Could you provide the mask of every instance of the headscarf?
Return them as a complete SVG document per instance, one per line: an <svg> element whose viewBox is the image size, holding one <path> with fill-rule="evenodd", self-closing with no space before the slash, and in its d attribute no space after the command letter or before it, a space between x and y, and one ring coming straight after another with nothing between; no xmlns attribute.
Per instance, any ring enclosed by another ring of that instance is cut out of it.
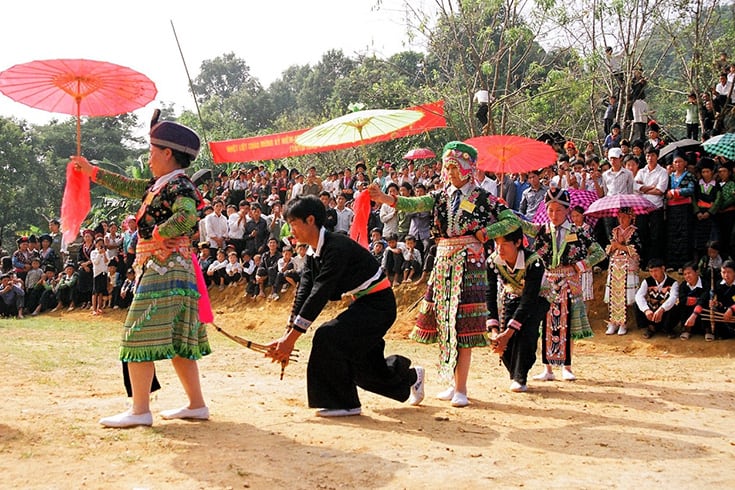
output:
<svg viewBox="0 0 735 490"><path fill-rule="evenodd" d="M457 165L462 177L466 177L474 172L476 167L477 151L474 147L459 141L453 141L446 144L442 153L442 166L441 175L443 182L450 182L449 172L445 169L445 165L449 163L453 163Z"/></svg>

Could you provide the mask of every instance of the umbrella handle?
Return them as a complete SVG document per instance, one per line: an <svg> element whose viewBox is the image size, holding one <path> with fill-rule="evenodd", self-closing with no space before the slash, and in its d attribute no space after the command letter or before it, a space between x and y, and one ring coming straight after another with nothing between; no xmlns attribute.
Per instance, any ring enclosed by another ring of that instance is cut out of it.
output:
<svg viewBox="0 0 735 490"><path fill-rule="evenodd" d="M76 118L76 156L81 156L81 124L80 113L81 97L77 95L76 100L77 109ZM77 93L82 89L78 86ZM77 83L80 85L81 83L78 79Z"/></svg>

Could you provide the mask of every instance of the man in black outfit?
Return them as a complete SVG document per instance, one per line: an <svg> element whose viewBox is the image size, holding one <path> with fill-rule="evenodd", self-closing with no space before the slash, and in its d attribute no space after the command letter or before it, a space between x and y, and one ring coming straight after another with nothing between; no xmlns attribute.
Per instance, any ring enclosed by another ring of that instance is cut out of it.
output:
<svg viewBox="0 0 735 490"><path fill-rule="evenodd" d="M397 354L384 358L384 335L396 319L396 301L388 279L368 251L346 235L325 231L325 207L315 196L299 196L289 201L285 215L294 236L299 242L308 244L315 253L308 256L294 301L287 331L281 338L270 343L267 355L275 362L287 362L297 340L310 327L329 300L347 299L350 303L346 310L320 326L315 332L307 369L308 406L319 409L316 416L330 417L360 415L361 408L357 387L403 402L408 400L411 405L418 405L424 398L424 368L418 366L411 368L411 360Z"/></svg>

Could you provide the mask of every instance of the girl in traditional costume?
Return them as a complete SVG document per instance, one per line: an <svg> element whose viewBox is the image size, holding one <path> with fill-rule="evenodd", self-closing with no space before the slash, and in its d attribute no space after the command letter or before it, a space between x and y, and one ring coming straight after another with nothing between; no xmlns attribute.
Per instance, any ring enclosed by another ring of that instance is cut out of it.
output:
<svg viewBox="0 0 735 490"><path fill-rule="evenodd" d="M543 328L542 339L542 358L545 370L533 379L549 381L555 379L552 366L562 366L562 379L571 381L577 379L571 370L572 358L572 338L585 338L593 335L587 315L586 306L582 298L581 273L597 264L605 258L605 252L589 234L569 221L568 216L570 202L568 192L552 188L547 193L545 197L546 207L550 222L542 226L535 238L534 246L546 269L541 295L549 301L550 305Z"/></svg>
<svg viewBox="0 0 735 490"><path fill-rule="evenodd" d="M424 196L408 197L386 195L374 183L370 188L371 199L410 213L429 211L433 214L432 235L437 238L437 249L434 267L430 276L426 294L422 302L416 326L411 334L411 338L422 343L438 343L440 348L440 375L451 386L437 395L439 399L451 401L452 406L463 407L469 404L467 396L467 380L470 367L472 348L488 346L486 326L487 310L486 302L487 274L484 242L491 236L505 234L500 230L507 219L515 217L512 211L474 182L473 176L477 154L476 148L455 140L444 147L442 155L442 180L445 186Z"/></svg>
<svg viewBox="0 0 735 490"><path fill-rule="evenodd" d="M76 168L88 175L97 183L127 197L143 197L143 203L137 214L139 236L134 267L138 275L138 285L124 325L120 359L128 365L132 387L133 406L126 412L99 420L106 427L127 427L152 424L149 396L154 373L154 360L171 359L189 400L186 407L161 412L162 418L208 419L209 411L202 396L197 360L211 352L205 327L199 320L197 279L190 249L190 237L198 221L197 209L201 202L201 195L183 171L197 156L200 146L200 139L190 128L168 121L159 122L156 110L150 133L150 149L149 164L154 178L150 180L130 179L93 166L82 156L73 157Z"/></svg>
<svg viewBox="0 0 735 490"><path fill-rule="evenodd" d="M605 335L626 335L627 307L635 303L635 295L640 283L639 274L641 245L641 241L637 228L633 223L634 214L631 208L625 207L618 211L618 218L619 225L612 230L612 236L606 251L609 257L609 267L605 293L605 301L609 306L609 319Z"/></svg>

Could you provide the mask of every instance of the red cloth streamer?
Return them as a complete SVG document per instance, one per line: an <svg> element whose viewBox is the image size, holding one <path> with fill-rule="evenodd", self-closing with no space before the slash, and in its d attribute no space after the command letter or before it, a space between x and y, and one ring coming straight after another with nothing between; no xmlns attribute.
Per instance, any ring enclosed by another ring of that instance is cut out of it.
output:
<svg viewBox="0 0 735 490"><path fill-rule="evenodd" d="M197 258L195 254L192 254L192 260L196 275L197 287L200 297L198 301L199 319L200 323L212 323L214 318L207 287L205 281L202 271Z"/></svg>
<svg viewBox="0 0 735 490"><path fill-rule="evenodd" d="M75 170L74 165L71 161L67 164L66 173L66 183L62 200L61 209L61 225L63 233L63 240L65 244L73 243L79 235L81 225L91 209L90 182L89 177L80 171Z"/></svg>
<svg viewBox="0 0 735 490"><path fill-rule="evenodd" d="M354 200L352 208L354 215L353 222L350 229L350 237L364 247L368 248L369 244L368 233L368 224L371 208L371 204L370 196L368 191L362 191Z"/></svg>

